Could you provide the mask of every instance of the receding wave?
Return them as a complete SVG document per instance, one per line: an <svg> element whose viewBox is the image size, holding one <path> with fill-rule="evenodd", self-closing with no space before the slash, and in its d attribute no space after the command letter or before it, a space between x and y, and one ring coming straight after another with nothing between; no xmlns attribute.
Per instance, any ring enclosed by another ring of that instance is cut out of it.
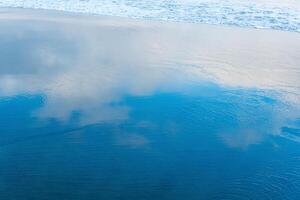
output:
<svg viewBox="0 0 300 200"><path fill-rule="evenodd" d="M127 17L139 19L173 21L199 23L219 24L242 27L255 28L263 28L296 32L300 32L300 3L296 1L292 0L277 2L278 0L261 1L259 0L250 1L246 0L239 1L233 0L221 0L217 1L205 0L170 0L166 1L148 0L124 0L120 1L110 0L48 0L1 0L0 7L26 8L55 10L73 12L101 15L105 15L123 17Z"/></svg>

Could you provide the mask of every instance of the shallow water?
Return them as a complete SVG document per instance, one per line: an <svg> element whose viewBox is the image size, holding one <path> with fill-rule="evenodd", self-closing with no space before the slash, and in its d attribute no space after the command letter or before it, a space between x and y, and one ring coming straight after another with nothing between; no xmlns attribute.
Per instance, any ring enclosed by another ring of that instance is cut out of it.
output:
<svg viewBox="0 0 300 200"><path fill-rule="evenodd" d="M88 0L1 0L0 7L17 8L24 8L54 10L100 15L127 17L136 19L185 22L213 24L220 24L239 27L263 28L299 32L300 32L300 2L297 0L166 0Z"/></svg>
<svg viewBox="0 0 300 200"><path fill-rule="evenodd" d="M300 36L296 33L240 29L188 24L155 23L99 18L32 13L10 11L0 14L0 199L149 199L299 199L300 195L300 79Z"/></svg>

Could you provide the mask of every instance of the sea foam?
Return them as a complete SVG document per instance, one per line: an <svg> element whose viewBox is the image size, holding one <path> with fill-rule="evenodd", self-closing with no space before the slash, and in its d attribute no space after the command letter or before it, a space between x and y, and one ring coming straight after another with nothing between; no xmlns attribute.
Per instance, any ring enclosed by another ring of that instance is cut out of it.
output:
<svg viewBox="0 0 300 200"><path fill-rule="evenodd" d="M73 12L92 14L134 18L137 19L157 20L215 24L219 24L242 27L255 28L263 28L281 30L287 31L300 32L300 3L295 0L285 0L281 1L277 0L239 0L241 1L233 0L149 0L50 0L1 0L0 7L43 9L55 10Z"/></svg>

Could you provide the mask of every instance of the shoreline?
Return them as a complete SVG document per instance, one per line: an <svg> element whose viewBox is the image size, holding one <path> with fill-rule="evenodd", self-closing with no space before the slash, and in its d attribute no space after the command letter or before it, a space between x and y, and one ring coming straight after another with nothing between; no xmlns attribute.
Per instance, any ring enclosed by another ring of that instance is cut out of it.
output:
<svg viewBox="0 0 300 200"><path fill-rule="evenodd" d="M56 18L64 19L71 22L75 17L78 20L84 21L87 23L86 19L93 20L88 22L89 23L93 22L106 21L114 22L117 21L124 22L128 24L132 23L133 24L137 24L166 25L170 24L170 25L174 24L190 26L209 27L214 27L228 29L239 29L260 31L264 32L264 31L292 33L293 34L299 34L300 32L296 31L281 30L277 29L267 28L244 27L222 24L197 23L193 22L173 21L161 20L157 20L149 19L151 20L116 16L105 15L84 13L68 11L63 11L51 9L35 8L8 8L10 7L5 8L1 7L0 10L0 20L6 20L4 19L13 20L27 19L30 20L48 20L52 21ZM43 18L36 19L36 16L43 17ZM118 25L122 25L119 22ZM49 15L51 18L50 20Z"/></svg>
<svg viewBox="0 0 300 200"><path fill-rule="evenodd" d="M300 18L300 4L291 4L284 6L286 3L278 3L274 4L270 1L265 3L260 2L260 0L256 2L252 2L229 0L214 1L202 0L194 2L190 1L174 0L160 3L154 0L137 1L139 2L127 0L119 2L110 0L101 2L93 1L84 1L64 2L57 0L50 2L39 0L25 0L24 2L12 1L5 1L0 3L0 7L53 10L66 12L83 13L91 15L117 16L134 19L140 19L158 21L167 21L210 24L242 27L246 27L260 29L264 28L276 30L284 30L294 32L300 32L299 22Z"/></svg>

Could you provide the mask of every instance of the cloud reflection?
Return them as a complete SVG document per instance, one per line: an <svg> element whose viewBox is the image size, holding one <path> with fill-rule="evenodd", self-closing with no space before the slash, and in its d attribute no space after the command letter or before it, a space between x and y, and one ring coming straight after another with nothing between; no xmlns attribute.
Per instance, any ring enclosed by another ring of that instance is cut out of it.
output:
<svg viewBox="0 0 300 200"><path fill-rule="evenodd" d="M128 120L130 108L122 102L124 96L150 96L158 92L175 92L193 95L185 91L187 87L196 83L209 82L216 84L224 88L252 89L265 91L264 95L280 100L285 106L275 109L272 117L278 122L274 130L280 129L286 121L298 117L300 98L300 35L295 33L250 30L201 25L145 23L122 20L88 18L82 17L79 21L75 18L62 16L54 18L40 14L40 19L30 19L22 20L22 16L10 16L15 20L6 19L0 25L0 42L1 46L0 55L0 96L13 96L21 94L41 94L46 98L42 108L34 112L35 116L46 119L53 118L67 122L75 111L81 113L80 122L83 125L106 121L121 120ZM250 129L246 125L244 129L231 134L221 134L223 139L229 146L238 147L260 142L262 135ZM127 141L146 143L144 139L134 135Z"/></svg>

